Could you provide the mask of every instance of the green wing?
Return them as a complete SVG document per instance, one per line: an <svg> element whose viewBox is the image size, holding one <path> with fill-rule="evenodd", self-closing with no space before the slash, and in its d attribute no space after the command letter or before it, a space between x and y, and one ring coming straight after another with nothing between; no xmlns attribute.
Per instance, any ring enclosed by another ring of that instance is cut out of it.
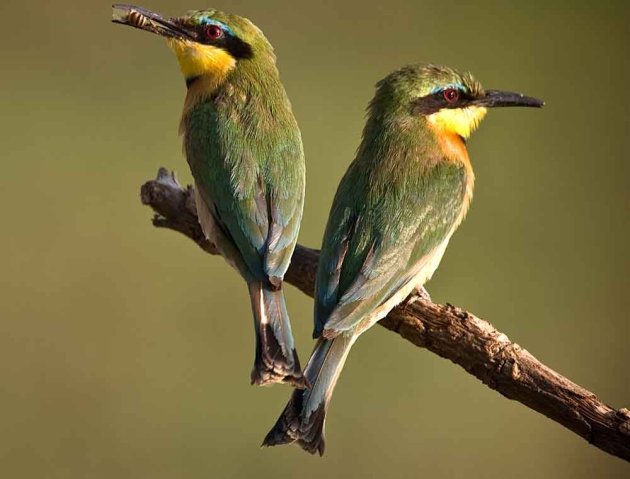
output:
<svg viewBox="0 0 630 479"><path fill-rule="evenodd" d="M376 182L370 171L365 171L365 165L355 162L344 177L335 197L324 239L320 259L316 287L315 327L314 335L319 336L324 328L341 331L353 328L359 321L389 298L414 277L420 265L447 239L462 210L465 192L466 174L463 167L449 162L436 162L433 166Z"/></svg>
<svg viewBox="0 0 630 479"><path fill-rule="evenodd" d="M256 279L269 279L274 283L285 275L297 239L302 212L304 192L304 162L300 132L287 104L270 122L253 113L238 113L245 109L223 104L219 107L213 100L194 107L186 120L185 151L195 181L226 238L238 251L240 258L228 258L242 265Z"/></svg>

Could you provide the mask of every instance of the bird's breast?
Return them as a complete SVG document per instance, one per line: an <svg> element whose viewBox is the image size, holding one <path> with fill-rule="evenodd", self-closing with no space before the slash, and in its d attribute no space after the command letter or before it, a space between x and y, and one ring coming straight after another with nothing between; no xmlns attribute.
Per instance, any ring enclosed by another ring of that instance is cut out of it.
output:
<svg viewBox="0 0 630 479"><path fill-rule="evenodd" d="M469 208L473 196L475 176L465 143L464 139L459 135L452 133L447 133L441 132L437 137L441 149L445 160L463 166L465 171L465 176L464 195L461 213L456 223L458 226L464 218Z"/></svg>

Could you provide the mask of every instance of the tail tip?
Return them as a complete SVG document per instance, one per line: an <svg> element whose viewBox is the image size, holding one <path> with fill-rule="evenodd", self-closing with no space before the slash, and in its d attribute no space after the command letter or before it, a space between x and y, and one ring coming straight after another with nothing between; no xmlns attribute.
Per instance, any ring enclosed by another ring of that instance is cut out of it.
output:
<svg viewBox="0 0 630 479"><path fill-rule="evenodd" d="M271 447L288 444L296 443L305 451L313 455L318 454L321 458L324 454L325 450L325 441L323 436L319 436L313 441L308 441L301 438L296 438L285 428L281 425L276 424L268 433L265 437L260 447Z"/></svg>
<svg viewBox="0 0 630 479"><path fill-rule="evenodd" d="M318 453L321 458L324 454L325 450L325 442L322 437L322 439L317 449Z"/></svg>
<svg viewBox="0 0 630 479"><path fill-rule="evenodd" d="M297 389L310 389L311 386L308 380L300 371L287 373L279 371L274 368L263 368L255 366L251 373L251 385L262 386L267 386L280 383L283 384L288 384Z"/></svg>
<svg viewBox="0 0 630 479"><path fill-rule="evenodd" d="M320 458L324 455L325 449L325 442L323 437L320 437L316 442L307 443L304 441L298 441L298 443L302 449L309 453L313 455L318 454Z"/></svg>
<svg viewBox="0 0 630 479"><path fill-rule="evenodd" d="M325 449L324 429L326 410L325 404L320 405L305 421L303 414L303 407L305 396L308 396L308 392L295 390L292 395L287 405L278 419L272 428L267 434L263 440L262 447L267 447L295 443L308 453L323 456Z"/></svg>
<svg viewBox="0 0 630 479"><path fill-rule="evenodd" d="M280 445L289 444L295 442L295 438L291 437L288 433L288 431L276 425L269 431L262 442L261 447L271 447Z"/></svg>
<svg viewBox="0 0 630 479"><path fill-rule="evenodd" d="M308 380L304 375L295 349L292 349L288 355L282 354L281 348L276 343L275 348L270 349L263 347L257 348L257 352L254 366L251 373L251 384L261 386L279 383L286 383L298 389L310 389L310 384ZM271 342L266 342L263 344L274 344Z"/></svg>

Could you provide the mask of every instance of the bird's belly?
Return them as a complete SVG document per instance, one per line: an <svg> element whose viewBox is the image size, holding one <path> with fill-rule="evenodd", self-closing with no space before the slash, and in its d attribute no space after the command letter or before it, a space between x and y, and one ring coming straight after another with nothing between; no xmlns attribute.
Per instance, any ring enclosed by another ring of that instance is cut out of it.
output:
<svg viewBox="0 0 630 479"><path fill-rule="evenodd" d="M359 335L371 327L384 317L395 307L407 298L416 288L420 288L430 279L440 263L450 239L450 235L445 240L419 263L417 267L417 271L408 282L403 285L400 289L387 300L379 306L360 323L355 331L355 335Z"/></svg>

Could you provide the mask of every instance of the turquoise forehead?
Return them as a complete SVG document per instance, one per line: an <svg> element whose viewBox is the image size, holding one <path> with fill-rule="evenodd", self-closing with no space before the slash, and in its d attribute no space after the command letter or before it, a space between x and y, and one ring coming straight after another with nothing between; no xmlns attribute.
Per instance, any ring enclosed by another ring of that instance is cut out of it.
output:
<svg viewBox="0 0 630 479"><path fill-rule="evenodd" d="M447 89L454 89L467 93L468 91L468 87L462 83L448 83L450 84L434 86L431 90L429 94L434 94L443 91Z"/></svg>
<svg viewBox="0 0 630 479"><path fill-rule="evenodd" d="M200 25L216 25L220 27L229 34L233 36L234 34L233 30L229 26L222 22L211 17L207 15L201 15L198 20Z"/></svg>

